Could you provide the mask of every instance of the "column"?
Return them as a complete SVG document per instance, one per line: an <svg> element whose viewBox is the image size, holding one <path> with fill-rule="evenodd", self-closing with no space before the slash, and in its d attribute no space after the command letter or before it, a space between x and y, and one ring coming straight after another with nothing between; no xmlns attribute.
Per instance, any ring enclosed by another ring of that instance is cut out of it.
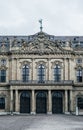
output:
<svg viewBox="0 0 83 130"><path fill-rule="evenodd" d="M73 101L72 90L70 90L70 110L72 113L73 109Z"/></svg>
<svg viewBox="0 0 83 130"><path fill-rule="evenodd" d="M69 113L68 112L68 92L69 91L65 90L65 114Z"/></svg>
<svg viewBox="0 0 83 130"><path fill-rule="evenodd" d="M18 90L15 90L15 111L16 113L19 112L19 107L18 94Z"/></svg>
<svg viewBox="0 0 83 130"><path fill-rule="evenodd" d="M13 90L10 90L10 111L12 115L13 112Z"/></svg>
<svg viewBox="0 0 83 130"><path fill-rule="evenodd" d="M32 92L32 97L31 102L32 100L31 105L31 114L35 114L35 94L33 89Z"/></svg>
<svg viewBox="0 0 83 130"><path fill-rule="evenodd" d="M51 90L48 90L48 114L52 114L52 101L51 94Z"/></svg>

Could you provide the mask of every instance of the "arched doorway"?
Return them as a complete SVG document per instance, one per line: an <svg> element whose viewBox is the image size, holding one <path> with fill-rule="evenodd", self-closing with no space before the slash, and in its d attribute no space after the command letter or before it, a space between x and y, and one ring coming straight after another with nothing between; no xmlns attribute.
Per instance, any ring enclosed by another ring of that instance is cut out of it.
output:
<svg viewBox="0 0 83 130"><path fill-rule="evenodd" d="M77 105L79 110L83 110L83 96L79 96L77 99Z"/></svg>
<svg viewBox="0 0 83 130"><path fill-rule="evenodd" d="M61 91L54 91L52 94L52 113L62 113L63 111L63 95Z"/></svg>
<svg viewBox="0 0 83 130"><path fill-rule="evenodd" d="M46 92L41 92L41 91L37 93L36 98L36 113L47 113L47 101Z"/></svg>
<svg viewBox="0 0 83 130"><path fill-rule="evenodd" d="M30 113L30 93L28 91L24 91L21 93L20 100L20 113Z"/></svg>

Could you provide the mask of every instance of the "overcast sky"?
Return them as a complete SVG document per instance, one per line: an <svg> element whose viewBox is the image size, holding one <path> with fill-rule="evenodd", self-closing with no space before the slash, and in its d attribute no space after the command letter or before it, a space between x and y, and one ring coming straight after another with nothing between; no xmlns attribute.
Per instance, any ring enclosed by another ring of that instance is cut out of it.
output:
<svg viewBox="0 0 83 130"><path fill-rule="evenodd" d="M32 35L40 31L40 25L38 21L39 19L43 19L43 31L51 35L83 35L83 0L0 0L0 35Z"/></svg>

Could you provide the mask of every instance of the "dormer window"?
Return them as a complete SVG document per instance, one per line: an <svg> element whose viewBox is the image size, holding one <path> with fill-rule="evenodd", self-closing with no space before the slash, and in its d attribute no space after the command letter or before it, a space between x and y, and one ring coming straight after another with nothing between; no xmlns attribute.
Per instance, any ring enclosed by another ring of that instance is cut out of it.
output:
<svg viewBox="0 0 83 130"><path fill-rule="evenodd" d="M76 63L77 61L77 64L81 64L82 63L82 59L77 59Z"/></svg>
<svg viewBox="0 0 83 130"><path fill-rule="evenodd" d="M6 59L2 59L1 61L1 65L6 65Z"/></svg>

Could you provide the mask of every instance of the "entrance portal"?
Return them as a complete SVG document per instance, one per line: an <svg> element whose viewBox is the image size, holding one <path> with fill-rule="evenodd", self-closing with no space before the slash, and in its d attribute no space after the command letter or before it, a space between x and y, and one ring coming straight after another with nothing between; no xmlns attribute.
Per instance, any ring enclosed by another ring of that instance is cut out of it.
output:
<svg viewBox="0 0 83 130"><path fill-rule="evenodd" d="M20 113L30 113L30 93L26 91L23 91L20 97Z"/></svg>
<svg viewBox="0 0 83 130"><path fill-rule="evenodd" d="M63 111L63 95L61 91L56 91L52 93L52 113L62 113Z"/></svg>
<svg viewBox="0 0 83 130"><path fill-rule="evenodd" d="M78 100L77 105L79 110L82 109L83 111L83 97L78 97L78 98L77 102Z"/></svg>
<svg viewBox="0 0 83 130"><path fill-rule="evenodd" d="M36 96L36 113L47 113L47 101L46 92L38 92Z"/></svg>

